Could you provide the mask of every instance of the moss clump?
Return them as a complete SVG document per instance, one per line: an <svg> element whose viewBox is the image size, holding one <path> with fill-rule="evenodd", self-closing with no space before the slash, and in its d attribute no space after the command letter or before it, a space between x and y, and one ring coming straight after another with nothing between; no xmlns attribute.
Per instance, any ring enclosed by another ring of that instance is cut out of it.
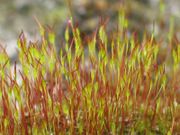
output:
<svg viewBox="0 0 180 135"><path fill-rule="evenodd" d="M10 60L4 51L0 53L0 108L0 133L5 134L12 133L17 134L21 133L26 134L51 134L109 134L132 134L136 133L143 134L175 134L179 132L179 105L178 98L179 81L180 45L176 43L174 48L171 43L169 45L172 49L169 57L172 59L172 66L167 66L166 58L163 62L158 62L161 58L161 50L162 42L156 41L153 34L149 36L143 35L143 42L138 41L135 35L127 35L128 21L122 12L119 19L119 25L118 30L114 30L113 35L113 40L110 41L106 32L105 25L100 26L99 30L95 32L92 37L88 42L88 46L84 47L83 42L81 38L79 29L74 27L72 21L69 22L65 34L65 47L60 49L59 53L56 52L55 41L55 34L51 31L46 31L40 23L40 27L41 41L27 43L23 32L18 39L19 55L19 59L22 69L17 71L15 63L14 68L14 73L11 72ZM69 31L71 29L74 37L70 40ZM20 73L21 83L16 82ZM85 49L89 50L85 55ZM171 68L168 72L166 68Z"/></svg>

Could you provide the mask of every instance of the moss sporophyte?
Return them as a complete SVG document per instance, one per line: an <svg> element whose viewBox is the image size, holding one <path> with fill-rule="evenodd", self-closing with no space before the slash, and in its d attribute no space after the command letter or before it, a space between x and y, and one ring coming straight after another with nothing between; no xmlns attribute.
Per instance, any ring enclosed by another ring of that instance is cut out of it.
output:
<svg viewBox="0 0 180 135"><path fill-rule="evenodd" d="M16 65L14 65L14 73L11 72L12 65L10 65L10 59L5 51L0 52L0 131L1 134L62 134L178 134L180 125L179 104L179 97L180 79L178 75L180 71L180 44L173 44L169 43L170 51L167 58L163 62L159 62L161 59L162 42L153 35L144 34L141 41L133 34L128 34L128 21L123 12L119 14L119 27L112 32L113 38L109 39L109 34L106 30L106 24L101 25L98 30L93 33L85 46L81 34L81 30L74 26L73 19L69 19L65 32L64 48L60 46L60 51L57 53L55 44L56 36L51 28L46 29L38 21L41 41L27 43L26 36L22 32L18 40L19 56L19 62L21 66L21 70L16 69ZM21 83L17 82L18 77L13 74L18 74L21 79ZM171 60L171 65L169 65L168 56ZM168 40L173 40L173 36Z"/></svg>

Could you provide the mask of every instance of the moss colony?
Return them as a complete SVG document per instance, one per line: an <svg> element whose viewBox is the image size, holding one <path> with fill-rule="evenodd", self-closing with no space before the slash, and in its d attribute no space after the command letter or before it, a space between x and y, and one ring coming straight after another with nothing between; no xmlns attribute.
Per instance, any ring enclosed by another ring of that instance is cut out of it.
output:
<svg viewBox="0 0 180 135"><path fill-rule="evenodd" d="M174 32L170 30L167 36L169 38L163 40L168 42L164 53L162 49L164 46L163 42L152 34L150 35L145 33L140 41L135 33L128 34L128 21L125 17L123 11L119 16L118 28L111 32L111 39L107 33L105 24L101 24L95 32L89 38L87 42L84 42L80 35L80 30L74 26L73 21L70 20L65 31L65 43L61 46L59 51L56 51L55 40L55 35L52 30L47 30L39 23L41 41L32 41L28 43L25 36L22 32L18 40L20 70L17 69L17 63L14 64L12 73L11 61L6 52L2 47L0 57L0 133L4 134L66 134L153 134L168 135L180 133L180 108L179 104L180 92L180 70L179 66L180 62L180 44L176 37ZM21 78L20 82L16 81ZM70 37L70 29L72 33Z"/></svg>

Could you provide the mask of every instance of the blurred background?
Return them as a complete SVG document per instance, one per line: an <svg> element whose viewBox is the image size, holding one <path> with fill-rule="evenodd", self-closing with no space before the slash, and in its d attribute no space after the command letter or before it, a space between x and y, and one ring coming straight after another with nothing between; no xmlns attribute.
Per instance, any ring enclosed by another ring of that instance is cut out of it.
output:
<svg viewBox="0 0 180 135"><path fill-rule="evenodd" d="M17 39L22 29L29 40L34 40L38 39L38 27L34 19L34 15L43 25L48 25L52 27L56 33L59 38L63 38L63 32L65 28L71 12L74 18L81 30L85 33L90 33L95 30L99 23L101 18L109 18L108 27L109 30L114 29L117 22L117 16L122 4L123 4L129 21L129 25L130 31L137 31L139 34L145 31L150 32L154 29L155 34L162 37L168 33L170 21L171 21L173 17L174 25L176 30L177 38L180 39L180 0L0 0L0 44L7 47L6 48L10 55L14 55L15 53L13 49L16 45Z"/></svg>

